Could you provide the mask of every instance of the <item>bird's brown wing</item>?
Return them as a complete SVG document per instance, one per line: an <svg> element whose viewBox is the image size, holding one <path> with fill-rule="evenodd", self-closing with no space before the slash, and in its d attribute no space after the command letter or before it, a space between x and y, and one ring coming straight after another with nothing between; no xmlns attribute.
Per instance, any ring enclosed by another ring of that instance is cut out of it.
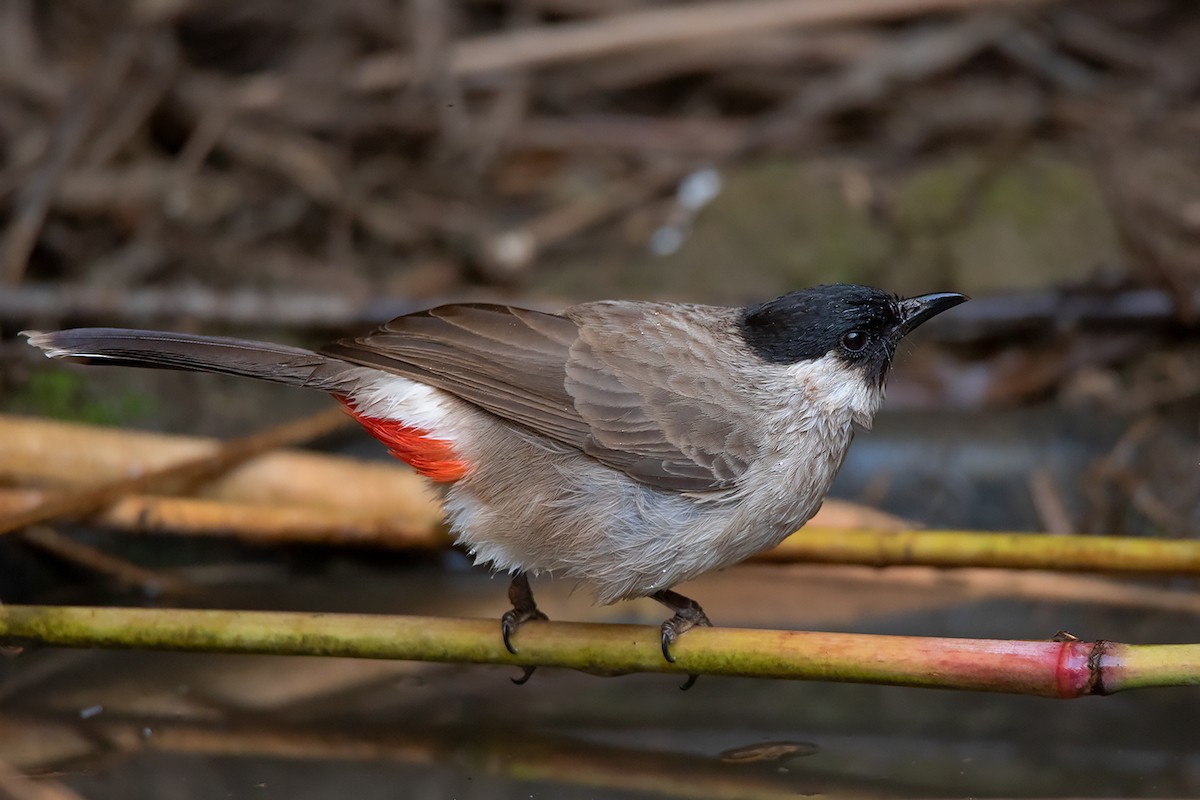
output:
<svg viewBox="0 0 1200 800"><path fill-rule="evenodd" d="M608 301L580 306L568 312L579 323L579 334L566 365L566 389L590 430L584 451L646 483L694 491L729 487L744 470L753 451L751 436L738 409L736 380L728 365L730 343L722 336L725 309Z"/></svg>
<svg viewBox="0 0 1200 800"><path fill-rule="evenodd" d="M579 447L589 430L577 413L563 385L563 372L570 346L577 336L577 326L569 319L551 314L491 304L457 304L438 307L396 318L367 336L339 341L324 352L354 363L381 368L445 390L504 419L516 422L559 441Z"/></svg>
<svg viewBox="0 0 1200 800"><path fill-rule="evenodd" d="M642 482L679 491L706 491L729 487L746 465L728 452L747 452L738 445L743 437L721 405L723 394L713 377L717 354L702 335L699 348L675 323L664 326L653 310L667 307L635 303L581 305L559 315L489 304L464 304L444 306L397 318L369 336L340 341L325 352L347 361L377 367L435 386L501 417L580 450Z"/></svg>

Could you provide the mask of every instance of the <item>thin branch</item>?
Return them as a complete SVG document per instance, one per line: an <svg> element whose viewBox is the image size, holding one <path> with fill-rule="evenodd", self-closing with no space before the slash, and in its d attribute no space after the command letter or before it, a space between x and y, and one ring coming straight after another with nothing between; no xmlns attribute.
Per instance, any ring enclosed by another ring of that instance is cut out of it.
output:
<svg viewBox="0 0 1200 800"><path fill-rule="evenodd" d="M457 42L449 56L447 71L457 77L587 59L638 50L702 42L765 31L904 18L927 13L1036 2L1041 0L1002 0L986 3L975 0L744 0L740 2L719 1L649 9L586 20L481 36ZM414 78L414 66L406 53L387 53L364 61L348 78L350 85L361 91L391 90L407 84ZM246 105L255 105L283 94L276 76L265 76L249 81L240 92Z"/></svg>
<svg viewBox="0 0 1200 800"><path fill-rule="evenodd" d="M60 182L79 151L106 103L119 88L127 75L137 53L138 34L125 32L115 35L106 49L103 61L86 86L77 87L68 95L62 117L55 129L43 163L36 174L22 186L16 204L17 210L5 235L0 253L3 284L9 287L20 284Z"/></svg>
<svg viewBox="0 0 1200 800"><path fill-rule="evenodd" d="M92 122L96 110L90 95L78 89L70 98L62 120L56 128L44 162L35 174L23 184L16 200L16 210L5 232L0 253L1 282L8 288L21 283L58 185Z"/></svg>
<svg viewBox="0 0 1200 800"><path fill-rule="evenodd" d="M18 534L23 542L91 571L110 577L124 585L136 588L151 596L163 594L177 595L185 591L187 585L177 578L140 566L106 553L99 549L75 540L45 525L32 525Z"/></svg>
<svg viewBox="0 0 1200 800"><path fill-rule="evenodd" d="M891 567L885 570L857 565L795 565L789 573L800 584L808 578L831 578L840 582L860 584L865 593L887 586L910 586L925 590L949 590L966 601L996 598L1016 598L1047 602L1101 605L1109 609L1125 608L1200 615L1200 594L1171 588L1118 579L1043 571L1012 572L986 568L956 568L952 570L919 566Z"/></svg>
<svg viewBox="0 0 1200 800"><path fill-rule="evenodd" d="M477 257L493 276L509 279L530 267L548 249L613 216L622 210L639 205L675 186L694 167L690 165L666 168L631 179L612 183L603 190L546 212L520 225L491 236L479 237Z"/></svg>
<svg viewBox="0 0 1200 800"><path fill-rule="evenodd" d="M1065 535L1076 533L1076 529L1061 490L1051 470L1043 467L1032 471L1028 479L1031 498L1043 529L1049 533Z"/></svg>
<svg viewBox="0 0 1200 800"><path fill-rule="evenodd" d="M994 568L1165 574L1200 574L1200 541L1116 536L1061 536L1027 533L1003 533L976 531L882 531L862 529L806 527L787 539L778 547L759 556L761 560L785 562L854 564L870 566L916 565L946 567L983 566Z"/></svg>
<svg viewBox="0 0 1200 800"><path fill-rule="evenodd" d="M689 633L674 646L675 664L663 660L658 626L532 622L522 627L515 638L520 653L511 655L502 644L498 621L443 618L345 614L78 607L8 606L0 609L0 637L57 646L347 657L570 668L603 675L661 672L786 679L839 681L915 687L976 690L1066 698L1146 687L1200 684L1200 644L1166 645L1128 645L1102 641L1008 641L701 627Z"/></svg>

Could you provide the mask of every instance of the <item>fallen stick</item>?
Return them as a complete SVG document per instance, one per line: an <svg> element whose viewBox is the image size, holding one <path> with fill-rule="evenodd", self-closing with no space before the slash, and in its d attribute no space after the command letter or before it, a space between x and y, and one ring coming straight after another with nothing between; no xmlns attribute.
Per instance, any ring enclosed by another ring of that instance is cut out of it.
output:
<svg viewBox="0 0 1200 800"><path fill-rule="evenodd" d="M199 497L238 503L345 511L350 508L359 517L385 518L395 526L415 531L430 530L440 523L441 513L424 478L386 461L371 463L351 458L280 449L254 457L209 481L197 493ZM220 446L219 440L103 427L0 414L0 480L27 485L75 488L124 479L186 460L211 456ZM338 425L336 414L327 420Z"/></svg>
<svg viewBox="0 0 1200 800"><path fill-rule="evenodd" d="M23 542L84 569L104 575L126 586L138 589L148 596L179 595L187 590L187 584L178 578L140 566L68 537L49 527L42 525L34 525L16 533Z"/></svg>
<svg viewBox="0 0 1200 800"><path fill-rule="evenodd" d="M71 491L49 496L30 508L0 517L0 534L9 533L36 523L63 516L82 516L103 508L130 493L197 482L221 472L252 457L276 448L313 439L345 426L350 420L338 410L332 409L306 419L288 423L223 443L212 453L176 462L148 471Z"/></svg>
<svg viewBox="0 0 1200 800"><path fill-rule="evenodd" d="M1200 685L1200 644L1132 645L1103 641L1023 641L896 636L700 627L681 638L674 648L675 664L662 658L659 626L535 622L524 625L517 634L518 654L506 651L496 620L311 613L76 607L0 606L0 637L52 646L347 657L568 668L606 675L645 672L853 682L915 687L987 691L1064 698L1109 694L1138 687Z"/></svg>
<svg viewBox="0 0 1200 800"><path fill-rule="evenodd" d="M450 541L435 523L437 518L431 514L426 525L414 527L404 515L366 515L356 510L292 504L268 504L199 498L138 494L125 496L86 519L90 523L130 533L151 534L225 536L263 545L296 543L384 547L400 549L449 547ZM54 493L29 489L0 489L0 516L18 513L41 503Z"/></svg>

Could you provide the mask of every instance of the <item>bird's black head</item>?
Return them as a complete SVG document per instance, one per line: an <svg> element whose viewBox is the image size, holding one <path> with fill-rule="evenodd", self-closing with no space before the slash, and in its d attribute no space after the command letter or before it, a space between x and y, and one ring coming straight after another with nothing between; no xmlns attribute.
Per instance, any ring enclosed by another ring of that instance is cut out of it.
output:
<svg viewBox="0 0 1200 800"><path fill-rule="evenodd" d="M770 301L745 308L741 318L741 332L750 349L767 363L790 364L819 359L832 355L849 365L857 366L870 383L882 387L899 339L932 316L967 300L966 296L954 293L938 293L909 298L901 298L870 287L846 284L833 284L794 291Z"/></svg>

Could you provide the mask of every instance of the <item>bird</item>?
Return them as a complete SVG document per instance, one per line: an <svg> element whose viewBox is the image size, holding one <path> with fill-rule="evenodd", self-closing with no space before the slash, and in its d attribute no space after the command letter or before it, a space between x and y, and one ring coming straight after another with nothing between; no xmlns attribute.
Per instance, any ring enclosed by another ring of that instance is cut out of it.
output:
<svg viewBox="0 0 1200 800"><path fill-rule="evenodd" d="M672 645L688 630L712 624L701 606L672 587L772 548L807 522L820 507L859 427L869 429L881 402L897 345L913 328L969 298L950 291L903 298L868 286L827 283L743 307L621 300L580 303L555 314L504 304L468 303L442 305L395 318L367 335L340 339L319 351L234 338L115 328L82 328L22 334L48 357L88 363L176 369L244 376L328 392L393 455L439 486L453 539L479 563L512 576L500 633L506 649L516 654L514 635L525 623L548 619L535 602L528 576L549 573L586 586L600 605L649 596L673 613L661 626L660 651L673 663Z"/></svg>

